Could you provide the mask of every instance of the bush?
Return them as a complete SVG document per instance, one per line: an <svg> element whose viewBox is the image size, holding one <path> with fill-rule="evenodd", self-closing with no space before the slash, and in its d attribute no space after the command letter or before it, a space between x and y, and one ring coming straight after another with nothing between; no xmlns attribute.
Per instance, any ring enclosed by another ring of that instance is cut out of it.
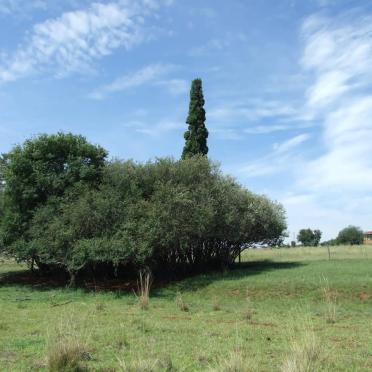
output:
<svg viewBox="0 0 372 372"><path fill-rule="evenodd" d="M27 219L21 212L17 218L3 220L3 231L18 231L13 240L8 238L7 252L22 261L34 260L41 269L68 272L73 283L77 274L85 271L126 272L146 267L159 272L194 269L203 270L209 267L225 267L234 262L241 249L260 243L269 244L281 236L286 227L284 212L281 205L246 190L230 177L223 176L216 165L203 156L197 156L177 161L168 158L142 164L116 161L103 165L103 152L101 160L94 169L96 173L93 178L76 177L65 184L63 188L52 189L47 198L38 197L26 210ZM11 195L9 180L20 182L13 171L13 159L11 155L7 175L5 192ZM58 185L70 178L61 171L54 175ZM18 209L17 198L13 198L11 212ZM22 146L13 151L22 151ZM31 172L31 178L38 178Z"/></svg>

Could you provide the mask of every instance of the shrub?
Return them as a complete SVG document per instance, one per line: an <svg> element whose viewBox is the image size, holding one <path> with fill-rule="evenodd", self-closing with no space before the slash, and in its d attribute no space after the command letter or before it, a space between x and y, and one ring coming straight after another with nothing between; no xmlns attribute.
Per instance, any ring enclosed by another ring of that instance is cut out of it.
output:
<svg viewBox="0 0 372 372"><path fill-rule="evenodd" d="M9 155L7 162L5 194L8 204L2 224L2 237L6 241L7 253L12 255L20 261L35 262L41 270L61 271L68 273L72 284L79 273L104 271L105 273L134 272L146 266L156 273L178 272L184 270L205 270L210 267L226 267L233 263L241 250L256 244L267 244L278 239L286 228L284 211L281 205L246 190L230 177L222 175L217 166L203 156L194 156L178 161L167 158L139 165L133 161L104 163L106 152L100 148L87 144L83 138L60 134L55 136L41 136L15 148ZM19 163L25 163L27 178L21 183L24 174ZM63 161L58 158L59 150ZM45 147L51 152L49 157Z"/></svg>

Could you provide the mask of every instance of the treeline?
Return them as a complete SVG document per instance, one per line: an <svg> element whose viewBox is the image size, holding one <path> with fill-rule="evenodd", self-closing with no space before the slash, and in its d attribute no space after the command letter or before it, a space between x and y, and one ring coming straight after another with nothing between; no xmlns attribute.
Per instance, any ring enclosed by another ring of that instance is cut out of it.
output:
<svg viewBox="0 0 372 372"><path fill-rule="evenodd" d="M102 147L89 144L83 136L59 133L55 135L41 135L15 147L2 158L1 177L1 212L0 244L2 252L46 272L68 272L72 285L77 275L89 272L94 274L100 272L120 274L146 267L159 272L168 272L230 265L244 248L257 244L271 244L281 238L286 227L285 214L281 205L248 191L230 177L221 174L218 167L204 155L188 156L180 160L166 158L142 164L131 161L107 161L107 152Z"/></svg>
<svg viewBox="0 0 372 372"><path fill-rule="evenodd" d="M338 245L346 245L344 244L353 245L359 245L363 244L364 240L364 234L363 230L359 227L351 225L349 225L340 231L335 239L328 240L321 243L323 245L329 245L333 246Z"/></svg>
<svg viewBox="0 0 372 372"><path fill-rule="evenodd" d="M363 244L364 240L364 234L361 228L353 225L350 225L340 230L336 238L325 241L320 243L322 232L317 229L313 230L309 228L300 230L297 236L297 240L304 246L317 246L320 244L324 246L332 245L332 246L349 244L350 245L358 245ZM296 246L296 242L292 240L292 246Z"/></svg>

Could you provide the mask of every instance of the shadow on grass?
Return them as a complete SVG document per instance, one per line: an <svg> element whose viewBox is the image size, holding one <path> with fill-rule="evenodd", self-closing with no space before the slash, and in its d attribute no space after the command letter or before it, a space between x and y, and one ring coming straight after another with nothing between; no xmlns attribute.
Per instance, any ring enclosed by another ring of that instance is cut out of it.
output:
<svg viewBox="0 0 372 372"><path fill-rule="evenodd" d="M176 291L186 292L200 289L220 280L236 280L255 275L259 275L264 272L276 270L296 268L307 264L298 262L276 262L269 260L263 260L259 261L254 261L238 263L228 270L224 271L211 271L201 274L192 274L164 279L155 279L153 286L152 296L157 297L162 297L167 296L165 289L169 288L171 292ZM21 270L0 274L0 286L25 286L37 290L47 290L55 288L63 288L67 286L67 277L59 276L42 275L38 272L32 272L29 270ZM115 291L119 297L137 289L137 278L117 278L119 279L93 280L95 279L81 280L77 287L83 289L89 292L106 291Z"/></svg>
<svg viewBox="0 0 372 372"><path fill-rule="evenodd" d="M226 271L212 271L205 273L187 277L179 281L175 281L168 283L172 289L182 292L194 291L200 289L220 280L228 281L229 280L237 280L256 275L260 275L261 273L276 270L287 269L291 269L307 265L307 263L286 261L282 262L277 262L270 260L261 260L259 261L255 261L236 263L233 267ZM156 292L152 295L156 296L157 292L162 296L162 290Z"/></svg>

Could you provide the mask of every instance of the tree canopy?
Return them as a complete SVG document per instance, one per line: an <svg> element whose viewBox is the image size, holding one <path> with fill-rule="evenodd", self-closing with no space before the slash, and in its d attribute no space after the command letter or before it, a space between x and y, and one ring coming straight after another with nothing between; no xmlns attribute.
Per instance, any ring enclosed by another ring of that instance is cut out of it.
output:
<svg viewBox="0 0 372 372"><path fill-rule="evenodd" d="M34 262L43 270L57 270L69 273L72 280L80 273L91 272L104 268L106 272L126 272L146 266L156 271L168 271L193 268L203 270L209 267L230 266L242 249L257 244L267 244L280 238L286 227L285 214L281 205L246 190L230 177L222 175L217 166L201 154L178 161L168 158L142 164L131 161L105 162L106 153L102 148L88 144L83 137L59 134L55 136L43 135L14 148L9 155L5 175L5 191L6 199L5 216L1 222L2 237L6 247L6 253L21 261ZM69 146L66 151L59 151L59 144L67 142Z"/></svg>
<svg viewBox="0 0 372 372"><path fill-rule="evenodd" d="M4 184L4 214L2 224L2 237L5 244L9 244L21 237L27 240L25 235L36 210L47 203L50 199L61 197L73 188L84 185L97 186L100 182L107 152L102 147L89 144L84 137L71 134L58 133L51 135L41 135L25 141L23 145L16 146L2 158L2 180Z"/></svg>

